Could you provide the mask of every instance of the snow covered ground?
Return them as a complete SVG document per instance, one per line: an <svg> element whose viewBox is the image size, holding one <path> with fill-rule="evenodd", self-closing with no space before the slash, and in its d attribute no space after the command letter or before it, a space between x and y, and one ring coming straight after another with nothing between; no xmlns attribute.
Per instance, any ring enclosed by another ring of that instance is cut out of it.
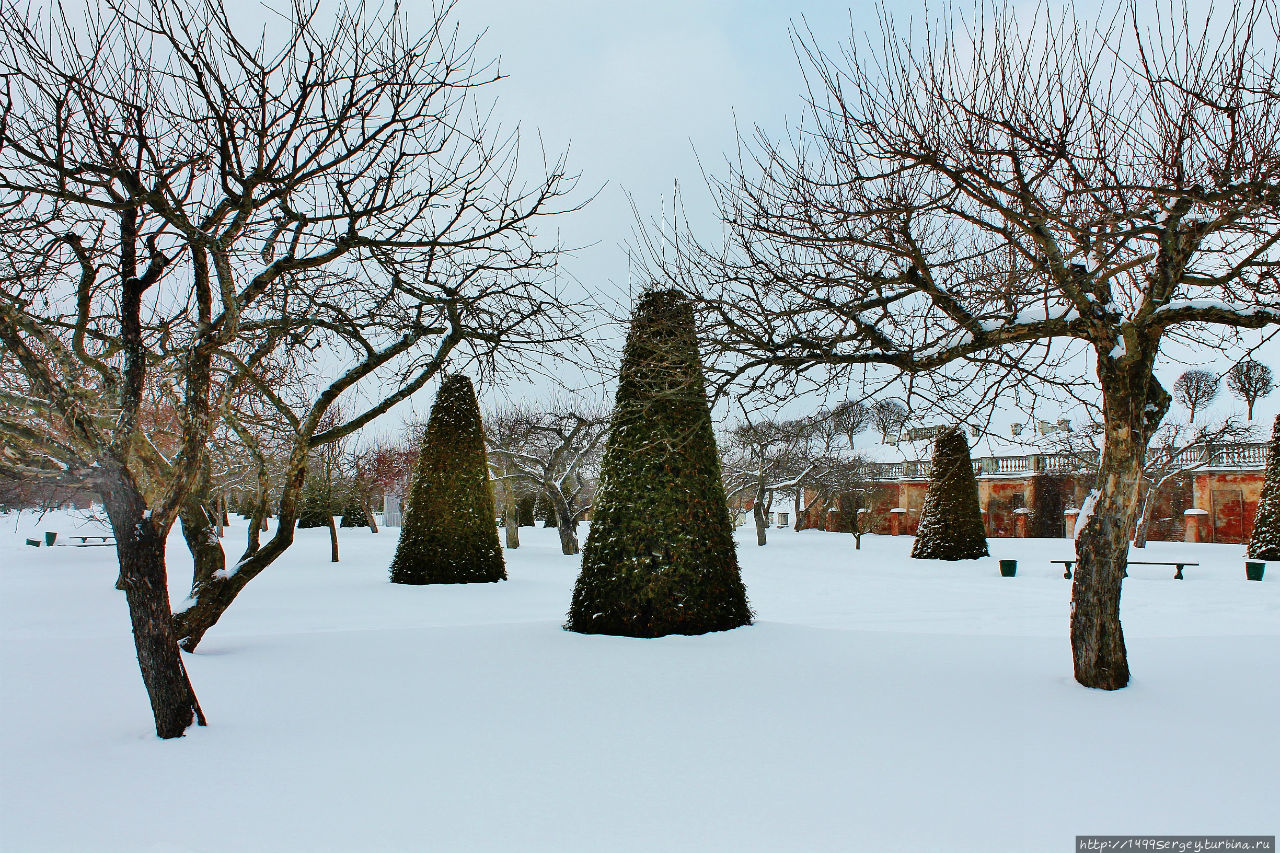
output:
<svg viewBox="0 0 1280 853"><path fill-rule="evenodd" d="M1135 681L1119 692L1090 691L1074 684L1066 635L1070 585L1047 559L1070 556L1070 542L1054 540L992 540L993 558L957 564L911 561L909 538L867 537L859 553L846 535L775 530L764 549L739 539L739 553L758 624L723 634L644 640L572 635L561 629L578 560L560 555L554 531L523 529L524 548L507 554L510 581L494 585L406 588L386 582L397 532L342 531L342 563L328 563L327 530L300 531L298 544L248 588L187 664L211 725L173 742L154 738L110 548L26 548L24 538L50 528L69 535L70 519L0 516L0 850L19 851L209 851L1070 851L1076 834L1273 834L1280 830L1280 565L1272 564L1263 583L1245 581L1240 546L1151 543L1148 558L1199 560L1179 582L1166 567L1134 567L1122 609ZM169 543L173 599L184 598L191 571L180 537ZM998 577L1000 557L1019 559L1017 578Z"/></svg>

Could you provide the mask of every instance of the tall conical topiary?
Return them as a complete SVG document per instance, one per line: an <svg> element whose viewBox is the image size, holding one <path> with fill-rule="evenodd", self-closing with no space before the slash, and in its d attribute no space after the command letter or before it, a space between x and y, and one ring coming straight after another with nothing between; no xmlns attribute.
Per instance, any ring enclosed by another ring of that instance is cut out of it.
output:
<svg viewBox="0 0 1280 853"><path fill-rule="evenodd" d="M971 559L987 556L989 552L979 503L977 482L964 432L958 428L949 428L936 437L932 468L932 476L925 498L911 556L915 558L952 560Z"/></svg>
<svg viewBox="0 0 1280 853"><path fill-rule="evenodd" d="M579 632L641 637L706 633L750 624L752 617L739 571L697 345L692 307L677 290L645 292L637 303L624 351L614 409L580 574L575 587L566 628Z"/></svg>
<svg viewBox="0 0 1280 853"><path fill-rule="evenodd" d="M391 573L391 582L409 584L493 582L507 579L496 524L496 516L489 484L481 418L471 381L466 376L456 375L444 380L431 412L421 453L417 462Z"/></svg>
<svg viewBox="0 0 1280 853"><path fill-rule="evenodd" d="M1247 551L1247 557L1257 560L1280 560L1280 415L1277 415L1273 427L1273 436L1261 494Z"/></svg>

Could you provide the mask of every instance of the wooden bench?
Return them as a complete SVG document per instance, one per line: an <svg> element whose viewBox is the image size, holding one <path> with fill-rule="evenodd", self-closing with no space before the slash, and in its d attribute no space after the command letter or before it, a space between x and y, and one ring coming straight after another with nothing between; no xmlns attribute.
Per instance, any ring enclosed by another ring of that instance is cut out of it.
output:
<svg viewBox="0 0 1280 853"><path fill-rule="evenodd" d="M71 536L70 539L79 540L79 544L73 547L115 546L116 542L114 536L108 535L86 535L82 536ZM91 542L89 540L98 540Z"/></svg>
<svg viewBox="0 0 1280 853"><path fill-rule="evenodd" d="M1183 570L1184 566L1198 566L1199 562L1183 561L1128 561L1127 565L1162 565L1175 567L1174 579L1184 579ZM1051 564L1061 564L1065 566L1064 578L1068 579L1072 578L1072 568L1077 559L1069 560L1050 560ZM1127 569L1124 576L1128 576Z"/></svg>

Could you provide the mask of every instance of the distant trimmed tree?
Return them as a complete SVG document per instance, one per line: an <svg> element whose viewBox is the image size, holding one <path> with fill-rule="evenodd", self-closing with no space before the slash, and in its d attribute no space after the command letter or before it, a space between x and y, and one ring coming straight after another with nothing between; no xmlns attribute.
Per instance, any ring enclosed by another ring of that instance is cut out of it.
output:
<svg viewBox="0 0 1280 853"><path fill-rule="evenodd" d="M871 422L871 412L865 405L856 401L846 401L836 406L831 412L833 424L847 439L850 449L854 448L855 436L864 431Z"/></svg>
<svg viewBox="0 0 1280 853"><path fill-rule="evenodd" d="M507 579L497 531L493 499L490 488L480 413L470 378L455 374L442 383L431 412L422 448L415 471L391 573L392 583L415 584L493 582Z"/></svg>
<svg viewBox="0 0 1280 853"><path fill-rule="evenodd" d="M912 558L954 560L980 558L989 554L979 502L977 482L965 433L960 428L949 428L936 437L931 480L926 494L912 554Z"/></svg>
<svg viewBox="0 0 1280 853"><path fill-rule="evenodd" d="M730 516L724 491L690 303L678 290L644 292L637 304L623 354L615 405L603 459L593 517L565 628L576 632L646 637L725 630L749 624L752 617L736 559Z"/></svg>
<svg viewBox="0 0 1280 853"><path fill-rule="evenodd" d="M870 407L869 412L870 421L881 435L883 443L887 444L898 440L902 428L909 417L909 412L907 408L897 401L886 399L881 399L873 402Z"/></svg>
<svg viewBox="0 0 1280 853"><path fill-rule="evenodd" d="M1280 415L1276 416L1273 427L1273 434L1263 486L1247 551L1248 558L1259 560L1280 560Z"/></svg>
<svg viewBox="0 0 1280 853"><path fill-rule="evenodd" d="M1227 375L1227 382L1229 390L1245 402L1247 407L1247 419L1251 421L1254 407L1258 399L1271 393L1275 386L1272 369L1266 365L1253 359L1246 359L1232 366Z"/></svg>
<svg viewBox="0 0 1280 853"><path fill-rule="evenodd" d="M1189 411L1188 422L1194 422L1197 410L1209 405L1216 398L1219 388L1219 379L1216 374L1203 370L1190 370L1183 373L1175 383L1173 389L1173 399Z"/></svg>

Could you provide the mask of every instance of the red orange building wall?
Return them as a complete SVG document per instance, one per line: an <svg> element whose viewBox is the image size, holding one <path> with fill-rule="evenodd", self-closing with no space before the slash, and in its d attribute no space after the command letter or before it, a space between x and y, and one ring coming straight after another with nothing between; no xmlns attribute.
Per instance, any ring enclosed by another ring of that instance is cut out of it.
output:
<svg viewBox="0 0 1280 853"><path fill-rule="evenodd" d="M1263 482L1263 470L1253 470L1215 470L1192 472L1166 485L1160 494L1148 536L1152 541L1169 540L1244 543L1251 533ZM1045 496L1036 494L1037 488L1046 488L1049 479L1037 475L1021 476L978 476L979 499L989 537L1012 537L1045 534L1070 537L1073 532L1065 514L1063 523L1036 518L1036 507L1046 505ZM870 532L888 535L915 535L928 483L924 478L879 482L867 511L871 513ZM848 522L838 507L823 501L812 491L806 491L802 526L836 531L849 529ZM1083 477L1067 475L1053 478L1064 492L1066 506L1079 507L1089 489Z"/></svg>

